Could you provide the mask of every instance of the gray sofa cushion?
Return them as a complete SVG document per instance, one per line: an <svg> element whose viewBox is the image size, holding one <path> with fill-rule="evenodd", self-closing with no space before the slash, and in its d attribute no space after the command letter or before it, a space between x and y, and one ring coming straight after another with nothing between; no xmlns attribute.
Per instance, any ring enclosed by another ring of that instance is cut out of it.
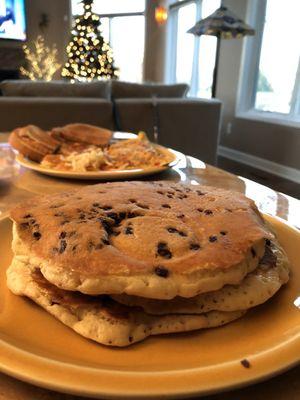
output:
<svg viewBox="0 0 300 400"><path fill-rule="evenodd" d="M0 88L4 96L29 97L81 97L88 98L109 99L110 95L110 85L109 81L104 81L85 83L76 83L72 84L64 81L54 81L48 82L40 81L18 80L7 80L0 83Z"/></svg>
<svg viewBox="0 0 300 400"><path fill-rule="evenodd" d="M148 98L154 96L162 98L181 98L185 96L189 88L188 84L175 84L171 85L159 84L153 84L149 83L145 84L138 84L112 80L111 85L111 90L112 98L116 99L121 98Z"/></svg>
<svg viewBox="0 0 300 400"><path fill-rule="evenodd" d="M193 99L158 99L156 107L153 107L152 99L120 99L116 100L116 109L118 116L120 130L136 133L141 130L146 132L150 139L154 139L153 133L154 125L158 125L159 135L158 140L160 144L176 149L186 154L191 155L211 164L216 164L216 155L219 138L219 130L221 107L221 102L217 100Z"/></svg>
<svg viewBox="0 0 300 400"><path fill-rule="evenodd" d="M54 127L61 126L70 123L86 123L110 129L113 129L112 103L108 100L87 98L59 98L53 97L49 98L41 97L6 97L4 96L0 98L0 132L4 132L9 131L17 127L32 124L39 126L44 129L50 129Z"/></svg>

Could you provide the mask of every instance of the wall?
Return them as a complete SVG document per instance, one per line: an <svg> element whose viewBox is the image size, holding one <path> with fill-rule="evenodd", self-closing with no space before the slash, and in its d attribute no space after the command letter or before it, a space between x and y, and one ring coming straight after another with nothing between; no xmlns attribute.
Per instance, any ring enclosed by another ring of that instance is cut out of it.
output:
<svg viewBox="0 0 300 400"><path fill-rule="evenodd" d="M291 168L300 169L300 158L299 154L300 144L300 127L296 127L255 120L244 119L235 117L235 107L237 99L238 87L238 79L241 67L243 43L245 39L234 40L223 40L221 44L217 90L217 96L223 103L223 117L221 133L221 145L246 153L278 163ZM247 19L247 0L224 0L223 4L227 6L240 17L245 20ZM231 134L226 133L228 123L231 123Z"/></svg>
<svg viewBox="0 0 300 400"><path fill-rule="evenodd" d="M28 43L34 40L39 34L43 34L47 43L51 45L54 43L57 45L59 62L62 63L65 61L65 50L70 34L70 4L69 0L26 0L26 7L27 33L27 39ZM4 55L0 60L0 69L6 68L6 64L5 60L10 59L10 68L18 68L23 63L24 59L20 51L23 43L6 40L0 40L0 53ZM48 26L42 30L39 25L43 13L47 14L49 21Z"/></svg>
<svg viewBox="0 0 300 400"><path fill-rule="evenodd" d="M145 43L144 68L143 81L163 82L164 78L166 50L166 35L167 33L166 28L167 24L162 25L158 25L155 19L155 8L159 5L166 5L168 0L146 0L145 19Z"/></svg>

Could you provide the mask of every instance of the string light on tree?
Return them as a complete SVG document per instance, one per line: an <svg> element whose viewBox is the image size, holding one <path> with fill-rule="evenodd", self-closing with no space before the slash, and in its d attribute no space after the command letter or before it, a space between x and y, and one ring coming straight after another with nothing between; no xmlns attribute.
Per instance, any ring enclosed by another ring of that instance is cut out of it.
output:
<svg viewBox="0 0 300 400"><path fill-rule="evenodd" d="M23 48L27 65L27 68L21 67L19 72L24 76L25 76L31 80L40 80L51 81L55 73L61 66L57 60L57 49L55 44L51 47L46 46L44 38L40 34L32 44L31 48L26 45L23 46Z"/></svg>
<svg viewBox="0 0 300 400"><path fill-rule="evenodd" d="M93 0L81 0L84 9L82 15L76 17L71 32L72 37L66 49L68 57L68 60L62 71L62 76L72 81L70 82L81 81L91 81L95 79L117 79L119 75L119 71L114 65L113 53L110 45L106 42L101 34L100 27L100 17L92 12Z"/></svg>

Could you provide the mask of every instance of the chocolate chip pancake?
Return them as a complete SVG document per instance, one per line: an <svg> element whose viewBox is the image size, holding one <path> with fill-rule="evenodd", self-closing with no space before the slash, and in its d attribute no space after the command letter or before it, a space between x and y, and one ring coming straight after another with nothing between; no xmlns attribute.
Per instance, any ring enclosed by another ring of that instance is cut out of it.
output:
<svg viewBox="0 0 300 400"><path fill-rule="evenodd" d="M142 340L149 336L174 332L185 332L198 329L209 328L223 325L240 317L245 313L244 311L228 312L221 312L215 311L200 315L176 315L152 316L145 313L139 308L127 307L119 304L106 296L99 296L95 297L67 291L60 289L46 281L39 270L31 270L23 263L15 258L7 272L7 280L8 286L14 294L29 297L55 317L81 335L102 344L110 346L126 346Z"/></svg>
<svg viewBox="0 0 300 400"><path fill-rule="evenodd" d="M285 253L277 242L267 243L265 253L256 269L245 277L239 285L226 285L222 288L216 291L204 293L188 299L180 297L170 300L156 300L122 294L112 296L114 300L129 306L142 307L145 312L156 315L173 314L183 313L186 314L200 314L209 312L215 310L228 312L249 309L265 302L271 298L289 279L289 264Z"/></svg>
<svg viewBox="0 0 300 400"><path fill-rule="evenodd" d="M270 226L266 224L253 202L241 194L204 186L190 186L165 182L117 182L84 187L80 190L48 196L23 204L12 211L11 216L14 222L13 235L14 258L7 272L7 283L13 293L30 298L68 326L83 336L106 345L117 346L126 346L157 334L187 331L218 326L237 319L249 309L263 303L273 296L289 278L288 261Z"/></svg>
<svg viewBox="0 0 300 400"><path fill-rule="evenodd" d="M275 237L266 225L253 202L241 194L211 187L191 186L164 182L116 182L89 186L76 191L44 197L21 205L11 212L11 217L14 221L14 232L13 249L17 258L23 262L32 270L39 269L47 280L58 287L91 295L106 294L126 294L156 299L171 299L177 296L189 298L205 292L217 290L228 284L238 285L245 276L256 268L265 251L265 242Z"/></svg>

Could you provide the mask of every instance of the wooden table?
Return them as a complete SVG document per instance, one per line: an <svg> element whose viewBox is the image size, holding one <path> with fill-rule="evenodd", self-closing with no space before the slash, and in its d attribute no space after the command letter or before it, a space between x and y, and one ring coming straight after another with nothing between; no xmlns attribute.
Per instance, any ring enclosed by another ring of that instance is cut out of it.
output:
<svg viewBox="0 0 300 400"><path fill-rule="evenodd" d="M208 165L192 157L183 157L179 164L171 170L151 178L158 180L167 180L178 181L195 185L202 184L220 187L244 193L255 201L260 210L265 213L283 218L296 227L300 228L300 201L242 177L238 177L222 170ZM20 167L12 161L12 168L13 176L0 180L0 218L7 216L9 209L18 203L26 199L43 194L57 192L87 185L87 181L60 180L29 171ZM281 400L300 400L300 365L279 376L258 384L245 388L217 395L206 397L205 400L260 400L264 399ZM67 400L84 399L74 396L62 394L38 388L19 381L0 373L0 400ZM4 142L0 147L0 155L2 149L8 147ZM8 137L3 135L2 141Z"/></svg>

